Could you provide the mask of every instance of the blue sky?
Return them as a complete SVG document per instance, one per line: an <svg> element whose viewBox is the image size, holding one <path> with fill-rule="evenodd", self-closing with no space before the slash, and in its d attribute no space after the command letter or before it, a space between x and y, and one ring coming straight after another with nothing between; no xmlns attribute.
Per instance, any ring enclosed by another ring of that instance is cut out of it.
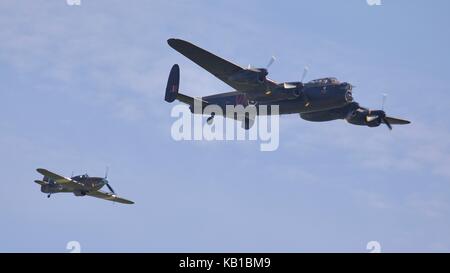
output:
<svg viewBox="0 0 450 273"><path fill-rule="evenodd" d="M447 118L450 98L447 82L450 70L448 1L429 1L383 0L381 6L368 6L365 0L327 1L140 1L82 0L82 6L68 6L65 0L0 1L0 100L0 163L2 174L0 186L0 252L66 252L67 241L79 240L83 252L205 252L209 251L278 252L365 252L368 241L379 241L384 252L450 251L450 123ZM309 123L294 115L281 117L280 146L276 152L261 152L257 141L236 142L172 141L170 128L175 119L170 116L171 105L164 102L163 97L168 71L173 63L181 66L181 89L192 95L207 95L231 89L170 48L165 41L171 37L183 38L241 65L263 66L273 54L278 60L271 68L270 77L277 81L298 81L306 64L311 68L307 80L331 75L355 85L354 98L364 106L380 108L382 93L389 93L386 109L389 114L413 120L410 126L395 127L390 133L385 127L372 128L352 126L343 121ZM131 207L91 198L77 198L69 194L58 194L47 200L33 180L40 177L34 169L44 167L67 176L74 172L102 176L107 165L110 169L109 181L119 194L137 202Z"/></svg>

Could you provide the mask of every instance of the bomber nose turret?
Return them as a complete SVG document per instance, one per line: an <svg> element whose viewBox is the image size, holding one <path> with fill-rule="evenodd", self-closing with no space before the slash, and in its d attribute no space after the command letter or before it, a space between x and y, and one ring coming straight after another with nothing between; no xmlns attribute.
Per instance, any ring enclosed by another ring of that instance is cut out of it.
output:
<svg viewBox="0 0 450 273"><path fill-rule="evenodd" d="M347 90L346 92L345 90L345 100L348 102L352 102L353 100L352 94L351 90Z"/></svg>
<svg viewBox="0 0 450 273"><path fill-rule="evenodd" d="M345 91L344 96L344 97L347 102L352 102L353 100L352 94L352 90L353 86L349 83L345 82L340 84L340 89Z"/></svg>
<svg viewBox="0 0 450 273"><path fill-rule="evenodd" d="M349 83L345 82L344 82L340 84L341 89L348 90L348 91L352 91L353 86Z"/></svg>

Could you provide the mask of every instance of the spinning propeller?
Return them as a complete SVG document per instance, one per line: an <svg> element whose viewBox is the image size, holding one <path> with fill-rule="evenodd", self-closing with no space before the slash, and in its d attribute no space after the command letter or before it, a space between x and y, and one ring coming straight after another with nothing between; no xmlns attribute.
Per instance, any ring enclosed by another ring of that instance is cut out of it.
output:
<svg viewBox="0 0 450 273"><path fill-rule="evenodd" d="M109 169L110 168L106 167L105 176L104 178L105 184L111 192L111 193L115 194L115 192L111 186L110 186L108 181L107 178Z"/></svg>
<svg viewBox="0 0 450 273"><path fill-rule="evenodd" d="M303 73L301 78L301 82L303 82L306 77L307 74L309 70L309 66L307 64L304 68Z"/></svg>
<svg viewBox="0 0 450 273"><path fill-rule="evenodd" d="M382 99L382 110L369 111L369 113L366 117L366 121L369 122L371 122L377 119L378 119L384 123L390 129L388 130L392 130L392 126L386 117L386 114L384 110L384 106L387 98L387 94L385 93L384 92Z"/></svg>
<svg viewBox="0 0 450 273"><path fill-rule="evenodd" d="M275 56L272 56L269 61L267 65L266 64L266 69L268 69L276 60Z"/></svg>
<svg viewBox="0 0 450 273"><path fill-rule="evenodd" d="M269 61L267 65L266 64L265 68L254 68L250 65L252 64L248 64L247 69L251 69L256 70L260 72L262 71L260 70L265 70L267 71L268 69L276 60L275 56L272 56Z"/></svg>

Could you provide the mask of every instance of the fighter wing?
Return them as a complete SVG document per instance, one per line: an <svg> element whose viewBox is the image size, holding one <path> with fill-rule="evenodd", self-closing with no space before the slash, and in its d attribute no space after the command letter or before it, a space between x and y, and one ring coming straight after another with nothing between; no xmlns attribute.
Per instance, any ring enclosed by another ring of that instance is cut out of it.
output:
<svg viewBox="0 0 450 273"><path fill-rule="evenodd" d="M211 53L188 42L180 39L169 39L168 42L169 45L180 53L194 62L209 72L225 83L236 89L240 89L240 86L234 82L229 80L230 76L240 71L245 70L239 66L217 56Z"/></svg>
<svg viewBox="0 0 450 273"><path fill-rule="evenodd" d="M396 118L390 117L387 116L386 119L390 124L395 124L400 125L409 124L410 122L411 121Z"/></svg>
<svg viewBox="0 0 450 273"><path fill-rule="evenodd" d="M98 198L115 202L126 204L134 204L134 202L117 196L114 194L109 193L101 191L91 191L93 192L88 192L87 195Z"/></svg>
<svg viewBox="0 0 450 273"><path fill-rule="evenodd" d="M84 186L77 182L70 179L49 171L45 169L39 168L38 167L37 172L38 172L44 176L44 180L45 182L58 184L66 186L73 188L81 188ZM51 181L46 181L46 180L50 180Z"/></svg>

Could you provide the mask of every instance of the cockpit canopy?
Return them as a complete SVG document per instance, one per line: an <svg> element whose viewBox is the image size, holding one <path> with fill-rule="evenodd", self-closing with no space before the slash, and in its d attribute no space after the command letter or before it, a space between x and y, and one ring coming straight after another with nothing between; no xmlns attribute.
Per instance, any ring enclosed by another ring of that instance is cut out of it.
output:
<svg viewBox="0 0 450 273"><path fill-rule="evenodd" d="M84 175L79 175L72 177L72 179L77 180L81 180L89 177L88 174L82 174Z"/></svg>
<svg viewBox="0 0 450 273"><path fill-rule="evenodd" d="M336 78L333 77L330 77L326 78L316 79L308 82L307 84L310 85L323 85L340 84L340 81Z"/></svg>

